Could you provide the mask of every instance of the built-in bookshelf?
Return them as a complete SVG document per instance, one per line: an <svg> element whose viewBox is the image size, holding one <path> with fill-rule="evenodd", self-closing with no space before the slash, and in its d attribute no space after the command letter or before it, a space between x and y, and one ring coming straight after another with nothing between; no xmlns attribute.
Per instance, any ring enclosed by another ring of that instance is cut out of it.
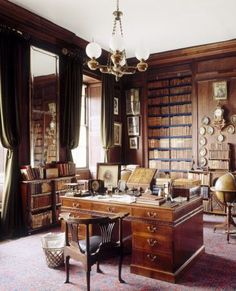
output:
<svg viewBox="0 0 236 291"><path fill-rule="evenodd" d="M64 195L66 191L66 183L71 183L75 176L64 176L66 177L61 177L50 179L27 180L21 182L21 193L23 208L23 213L26 227L28 233L45 228L46 227L52 226L57 224L61 205L60 200L60 196Z"/></svg>
<svg viewBox="0 0 236 291"><path fill-rule="evenodd" d="M165 78L161 79L150 79L148 83L148 149L149 153L148 157L149 163L149 167L158 169L160 173L163 172L170 172L170 177L175 178L186 177L192 165L192 103L191 99L192 87L192 79L191 75L184 75L182 76Z"/></svg>
<svg viewBox="0 0 236 291"><path fill-rule="evenodd" d="M211 143L210 146L209 152L208 163L209 169L213 169L215 170L219 169L224 170L229 170L230 168L230 145L226 143Z"/></svg>

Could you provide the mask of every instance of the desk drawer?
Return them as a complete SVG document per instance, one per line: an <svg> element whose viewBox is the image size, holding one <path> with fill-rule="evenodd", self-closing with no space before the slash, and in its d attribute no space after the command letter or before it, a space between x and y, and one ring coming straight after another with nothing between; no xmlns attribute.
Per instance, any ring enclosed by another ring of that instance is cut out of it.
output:
<svg viewBox="0 0 236 291"><path fill-rule="evenodd" d="M158 222L156 221L150 221L150 223L146 223L135 221L133 221L132 224L132 233L140 235L144 235L156 237L161 237L159 236L166 237L171 237L172 235L172 228L169 226L164 226L158 225Z"/></svg>
<svg viewBox="0 0 236 291"><path fill-rule="evenodd" d="M91 202L78 200L79 199L63 199L62 202L62 207L68 207L76 209L86 209L90 210L91 208Z"/></svg>
<svg viewBox="0 0 236 291"><path fill-rule="evenodd" d="M129 206L124 205L108 204L98 204L94 203L92 209L95 211L97 211L109 213L113 213L126 212L131 213L131 210Z"/></svg>
<svg viewBox="0 0 236 291"><path fill-rule="evenodd" d="M173 220L172 216L172 212L167 210L167 209L154 208L148 207L144 207L140 208L134 207L132 209L132 216L137 217L139 217L147 219L154 219L167 221L171 221Z"/></svg>
<svg viewBox="0 0 236 291"><path fill-rule="evenodd" d="M150 236L141 236L133 234L132 241L132 245L134 249L137 249L153 253L162 252L166 252L171 253L172 251L172 240L168 238L161 236L154 236L148 235Z"/></svg>
<svg viewBox="0 0 236 291"><path fill-rule="evenodd" d="M171 272L173 271L173 259L171 255L172 254L166 254L155 252L157 253L152 252L148 252L135 249L133 249L132 256L132 264L135 265L143 267L147 267L164 271Z"/></svg>

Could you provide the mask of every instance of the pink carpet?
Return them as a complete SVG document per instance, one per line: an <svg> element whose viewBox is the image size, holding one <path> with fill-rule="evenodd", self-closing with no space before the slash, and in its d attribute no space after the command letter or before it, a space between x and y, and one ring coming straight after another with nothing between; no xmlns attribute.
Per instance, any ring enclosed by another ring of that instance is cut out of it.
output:
<svg viewBox="0 0 236 291"><path fill-rule="evenodd" d="M136 275L130 273L129 269L130 257L125 257L122 273L126 284L119 284L117 277L117 268L114 264L116 259L101 264L101 268L105 274L97 274L94 266L91 273L91 291L126 290L131 291L162 290L173 290L177 291L192 290L236 290L236 236L230 238L230 244L227 244L225 234L219 230L214 234L212 228L216 221L223 220L219 217L206 215L204 217L204 242L206 251L177 284L173 284ZM40 238L42 234L37 234L15 240L0 243L0 291L31 291L38 290L42 291L79 290L86 290L85 274L78 263L71 260L71 284L64 284L65 275L64 268L56 269L51 269L47 267L41 244Z"/></svg>

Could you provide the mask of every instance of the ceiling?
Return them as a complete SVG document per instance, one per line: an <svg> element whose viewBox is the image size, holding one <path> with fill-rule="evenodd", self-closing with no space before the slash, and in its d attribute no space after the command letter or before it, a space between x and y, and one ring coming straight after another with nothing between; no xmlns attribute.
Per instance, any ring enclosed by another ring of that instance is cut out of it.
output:
<svg viewBox="0 0 236 291"><path fill-rule="evenodd" d="M155 53L221 41L228 40L236 38L236 0L120 0L120 9L123 13L122 23L123 27L127 56L132 58L135 54L135 48L141 45L145 45L149 49L150 53ZM10 1L31 11L73 32L80 37L88 41L94 40L107 50L110 37L112 32L113 20L112 12L116 9L116 0L42 0L38 1L28 0L12 0Z"/></svg>

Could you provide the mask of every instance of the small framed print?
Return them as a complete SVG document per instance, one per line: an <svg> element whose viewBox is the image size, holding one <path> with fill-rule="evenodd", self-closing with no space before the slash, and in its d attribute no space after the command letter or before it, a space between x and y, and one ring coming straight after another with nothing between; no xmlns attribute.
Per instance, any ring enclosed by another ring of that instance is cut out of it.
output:
<svg viewBox="0 0 236 291"><path fill-rule="evenodd" d="M107 187L117 187L118 181L120 177L120 166L119 164L101 163L97 163L97 179L105 181L104 182L104 186Z"/></svg>
<svg viewBox="0 0 236 291"><path fill-rule="evenodd" d="M116 97L114 97L114 115L118 115L119 113L119 99Z"/></svg>
<svg viewBox="0 0 236 291"><path fill-rule="evenodd" d="M130 149L138 149L138 137L130 137L129 140L129 145Z"/></svg>
<svg viewBox="0 0 236 291"><path fill-rule="evenodd" d="M216 100L227 100L227 82L225 81L221 81L219 82L213 82L213 98Z"/></svg>
<svg viewBox="0 0 236 291"><path fill-rule="evenodd" d="M117 122L114 122L114 145L117 146L121 146L122 132L122 124Z"/></svg>
<svg viewBox="0 0 236 291"><path fill-rule="evenodd" d="M131 117L127 117L127 121L128 135L131 136L129 135L134 135L139 136L139 116L133 116Z"/></svg>

